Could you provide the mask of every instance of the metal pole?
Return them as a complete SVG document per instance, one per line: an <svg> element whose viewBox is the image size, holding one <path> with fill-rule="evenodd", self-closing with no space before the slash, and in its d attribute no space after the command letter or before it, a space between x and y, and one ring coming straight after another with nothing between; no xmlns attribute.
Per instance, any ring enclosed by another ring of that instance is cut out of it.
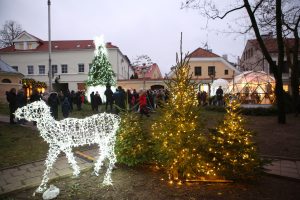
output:
<svg viewBox="0 0 300 200"><path fill-rule="evenodd" d="M51 50L52 52L51 45L51 29L50 14L50 6L51 4L50 0L48 0L48 42L49 58L49 76L48 74L49 80L49 84L48 91L51 92L52 90L52 73L51 58Z"/></svg>

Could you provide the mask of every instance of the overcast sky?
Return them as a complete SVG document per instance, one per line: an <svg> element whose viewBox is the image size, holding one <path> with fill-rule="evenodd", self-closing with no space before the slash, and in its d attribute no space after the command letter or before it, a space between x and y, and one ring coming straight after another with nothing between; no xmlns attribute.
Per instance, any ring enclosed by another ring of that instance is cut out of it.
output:
<svg viewBox="0 0 300 200"><path fill-rule="evenodd" d="M182 0L51 0L51 30L52 40L73 40L86 39L90 40L97 36L104 35L105 42L110 42L119 47L123 54L127 55L132 63L137 55L147 54L154 62L158 64L163 74L167 73L176 62L176 52L179 52L180 42L180 32L183 32L183 49L184 53L191 52L200 47L204 48L205 43L208 42L208 48L220 56L227 54L231 62L236 62L237 57L241 55L246 42L246 36L235 34L224 33L232 19L241 16L231 16L227 20L209 21L207 27L207 20L199 14L199 11L190 9L180 9ZM43 40L48 40L48 15L47 0L0 0L0 25L2 26L6 20L12 20L16 21L29 33Z"/></svg>

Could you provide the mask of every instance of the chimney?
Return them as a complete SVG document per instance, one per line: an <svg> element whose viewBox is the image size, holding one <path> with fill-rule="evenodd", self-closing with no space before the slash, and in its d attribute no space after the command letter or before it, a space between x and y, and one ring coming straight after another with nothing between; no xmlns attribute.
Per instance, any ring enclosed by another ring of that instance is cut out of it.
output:
<svg viewBox="0 0 300 200"><path fill-rule="evenodd" d="M207 51L212 52L212 49L207 49Z"/></svg>
<svg viewBox="0 0 300 200"><path fill-rule="evenodd" d="M112 43L111 42L107 42L107 45L112 45Z"/></svg>
<svg viewBox="0 0 300 200"><path fill-rule="evenodd" d="M228 61L228 56L229 55L226 54L222 55L223 59L226 59L224 60Z"/></svg>

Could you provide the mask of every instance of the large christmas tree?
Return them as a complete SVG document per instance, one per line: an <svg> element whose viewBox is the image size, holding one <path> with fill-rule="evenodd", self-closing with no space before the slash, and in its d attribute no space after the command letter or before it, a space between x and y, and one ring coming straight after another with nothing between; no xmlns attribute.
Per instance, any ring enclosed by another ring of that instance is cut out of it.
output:
<svg viewBox="0 0 300 200"><path fill-rule="evenodd" d="M91 66L88 76L87 85L92 86L97 86L99 85L104 86L108 85L112 86L116 85L115 76L115 74L109 61L107 51L103 38L96 38L94 42L95 44L95 51L94 53L95 55L93 60Z"/></svg>
<svg viewBox="0 0 300 200"><path fill-rule="evenodd" d="M214 172L211 167L210 163L205 162L203 158L202 152L205 152L204 148L206 147L206 138L204 134L204 126L199 117L200 115L196 97L197 85L191 80L191 76L188 55L183 60L181 55L181 60L177 59L177 64L173 69L174 76L166 82L170 94L168 102L163 107L155 122L152 126L152 133L154 141L155 160L160 167L167 171L171 183L175 181L179 183L183 180L199 179L200 177L214 175Z"/></svg>
<svg viewBox="0 0 300 200"><path fill-rule="evenodd" d="M216 130L211 132L209 136L209 145L208 149L209 151L208 158L211 158L211 160L214 165L215 171L220 175L230 179L243 179L256 178L256 176L260 171L262 164L261 160L259 158L256 146L252 140L254 134L243 127L245 122L240 113L240 104L236 98L226 98L226 113L223 122L218 126Z"/></svg>

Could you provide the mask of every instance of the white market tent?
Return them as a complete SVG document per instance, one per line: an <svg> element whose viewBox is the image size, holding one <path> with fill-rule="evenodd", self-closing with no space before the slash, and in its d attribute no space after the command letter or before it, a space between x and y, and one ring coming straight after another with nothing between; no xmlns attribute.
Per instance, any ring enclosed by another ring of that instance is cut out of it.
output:
<svg viewBox="0 0 300 200"><path fill-rule="evenodd" d="M246 71L241 74L234 77L234 78L228 85L228 87L226 91L228 93L235 94L240 99L243 104L270 104L274 102L275 98L274 91L275 85L275 81L274 77L267 74L266 72L262 71Z"/></svg>
<svg viewBox="0 0 300 200"><path fill-rule="evenodd" d="M227 80L223 79L217 79L215 80L214 80L211 86L211 91L212 93L210 94L215 95L216 93L216 91L219 87L220 85L224 92L228 86L229 82Z"/></svg>

